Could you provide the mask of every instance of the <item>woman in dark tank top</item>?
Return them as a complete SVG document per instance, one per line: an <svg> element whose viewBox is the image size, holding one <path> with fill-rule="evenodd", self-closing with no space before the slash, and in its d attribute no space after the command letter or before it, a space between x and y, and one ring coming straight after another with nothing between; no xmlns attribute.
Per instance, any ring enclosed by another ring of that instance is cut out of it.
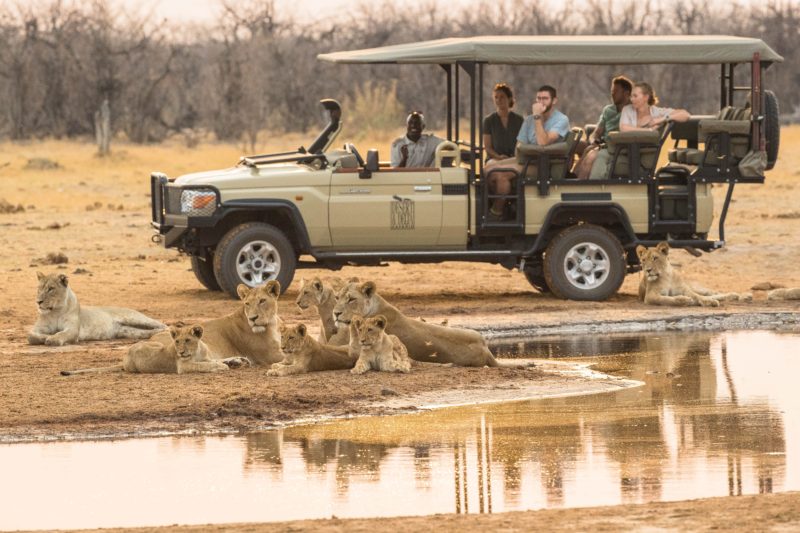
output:
<svg viewBox="0 0 800 533"><path fill-rule="evenodd" d="M483 142L487 161L511 157L515 155L517 136L524 120L522 116L511 111L514 105L513 91L506 83L499 83L494 86L493 95L496 111L486 116L483 121Z"/></svg>

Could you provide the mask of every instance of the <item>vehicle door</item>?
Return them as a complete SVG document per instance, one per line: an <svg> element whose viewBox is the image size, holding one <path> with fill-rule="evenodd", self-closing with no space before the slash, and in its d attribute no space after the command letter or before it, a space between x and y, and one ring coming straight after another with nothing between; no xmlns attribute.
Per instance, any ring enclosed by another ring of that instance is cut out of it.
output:
<svg viewBox="0 0 800 533"><path fill-rule="evenodd" d="M331 176L331 190L329 204L329 225L333 246L340 248L367 248L372 250L411 249L436 246L442 225L442 180L439 168L392 168L384 167L366 177L362 169L336 169Z"/></svg>

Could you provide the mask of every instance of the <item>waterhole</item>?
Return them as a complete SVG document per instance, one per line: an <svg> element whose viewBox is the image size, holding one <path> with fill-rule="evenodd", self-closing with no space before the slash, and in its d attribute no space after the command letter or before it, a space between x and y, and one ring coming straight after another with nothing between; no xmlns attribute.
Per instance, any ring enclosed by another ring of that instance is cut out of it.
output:
<svg viewBox="0 0 800 533"><path fill-rule="evenodd" d="M533 509L608 505L800 490L800 333L730 332L607 337L592 336L510 342L498 347L499 352L543 358L574 358L591 363L595 369L641 381L643 386L587 396L444 409L409 415L342 420L237 436L215 437L175 437L106 441L0 445L0 529L40 529L278 521L309 518L420 515L439 513L487 513Z"/></svg>

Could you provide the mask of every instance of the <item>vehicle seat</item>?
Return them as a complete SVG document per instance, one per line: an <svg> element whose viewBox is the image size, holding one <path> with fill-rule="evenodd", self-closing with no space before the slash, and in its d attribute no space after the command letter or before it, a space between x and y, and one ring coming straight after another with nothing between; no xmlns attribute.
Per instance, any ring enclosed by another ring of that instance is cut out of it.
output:
<svg viewBox="0 0 800 533"><path fill-rule="evenodd" d="M705 146L703 150L695 148L676 148L669 151L668 156L670 162L692 165L719 166L718 141L721 134L729 134L731 155L734 163L742 159L749 150L750 140L749 108L735 108L730 106L721 110L715 118L700 120L698 127L698 138Z"/></svg>
<svg viewBox="0 0 800 533"><path fill-rule="evenodd" d="M669 125L664 132L658 131L628 131L624 132L618 131L609 133L608 149L613 168L610 164L607 178L628 178L632 177L636 179L649 177L653 175L658 159L660 151L669 129ZM638 148L639 169L631 169L632 152Z"/></svg>
<svg viewBox="0 0 800 533"><path fill-rule="evenodd" d="M342 149L337 149L325 153L325 156L331 166L334 170L339 169L355 169L359 168L358 161L354 154Z"/></svg>
<svg viewBox="0 0 800 533"><path fill-rule="evenodd" d="M583 135L583 129L575 127L571 129L563 141L544 146L522 143L517 143L516 154L517 162L523 166L526 178L539 179L540 160L544 159L546 175L541 176L544 180L555 179L564 179L570 168L578 143Z"/></svg>

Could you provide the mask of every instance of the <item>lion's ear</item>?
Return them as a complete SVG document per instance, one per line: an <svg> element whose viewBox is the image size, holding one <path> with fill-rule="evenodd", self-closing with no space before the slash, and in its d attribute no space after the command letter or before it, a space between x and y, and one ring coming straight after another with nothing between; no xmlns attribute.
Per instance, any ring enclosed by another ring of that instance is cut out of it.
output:
<svg viewBox="0 0 800 533"><path fill-rule="evenodd" d="M64 274L60 274L58 277L59 282L65 287L69 286L68 285L68 277Z"/></svg>
<svg viewBox="0 0 800 533"><path fill-rule="evenodd" d="M640 259L644 258L647 251L647 248L641 245L637 245L636 250L637 255Z"/></svg>
<svg viewBox="0 0 800 533"><path fill-rule="evenodd" d="M374 322L380 329L384 330L387 324L387 318L383 315L378 315L374 318Z"/></svg>
<svg viewBox="0 0 800 533"><path fill-rule="evenodd" d="M281 288L280 283L276 280L269 280L264 286L264 291L276 298L280 297L280 292Z"/></svg>
<svg viewBox="0 0 800 533"><path fill-rule="evenodd" d="M174 327L176 326L171 326L169 329L171 337L174 339L176 339L178 335L178 328Z"/></svg>
<svg viewBox="0 0 800 533"><path fill-rule="evenodd" d="M375 282L369 281L361 285L360 291L368 298L370 298L375 294L376 287Z"/></svg>
<svg viewBox="0 0 800 533"><path fill-rule="evenodd" d="M323 290L323 286L321 280L317 277L315 277L312 282L314 289L318 291L322 291Z"/></svg>
<svg viewBox="0 0 800 533"><path fill-rule="evenodd" d="M38 281L41 281L46 278L46 275L38 271L36 273Z"/></svg>
<svg viewBox="0 0 800 533"><path fill-rule="evenodd" d="M192 327L191 331L192 335L199 339L202 338L202 337L204 330L202 326L200 325L196 325Z"/></svg>
<svg viewBox="0 0 800 533"><path fill-rule="evenodd" d="M360 328L363 323L363 317L360 315L356 314L351 317L351 323L354 327L359 328Z"/></svg>
<svg viewBox="0 0 800 533"><path fill-rule="evenodd" d="M656 250L660 253L666 257L669 253L670 248L668 243L666 241L662 241L656 246Z"/></svg>
<svg viewBox="0 0 800 533"><path fill-rule="evenodd" d="M307 332L307 328L306 328L305 324L300 324L297 326L297 330L298 334L302 337L305 337Z"/></svg>
<svg viewBox="0 0 800 533"><path fill-rule="evenodd" d="M357 283L361 280L359 278L354 276L354 277L349 278L347 281L349 283Z"/></svg>
<svg viewBox="0 0 800 533"><path fill-rule="evenodd" d="M251 289L246 285L244 284L239 284L237 287L237 293L240 299L244 300L250 292Z"/></svg>

